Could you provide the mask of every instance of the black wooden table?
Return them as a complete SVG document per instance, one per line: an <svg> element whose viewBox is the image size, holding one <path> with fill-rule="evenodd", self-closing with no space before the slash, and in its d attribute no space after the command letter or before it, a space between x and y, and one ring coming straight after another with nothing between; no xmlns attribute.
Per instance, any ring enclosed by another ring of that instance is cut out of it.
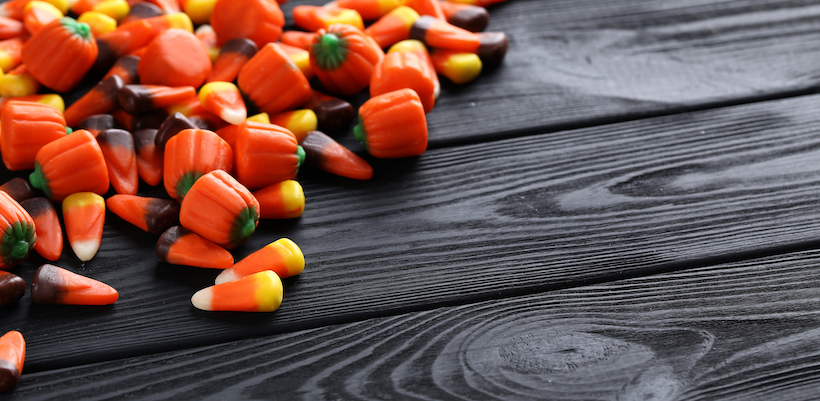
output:
<svg viewBox="0 0 820 401"><path fill-rule="evenodd" d="M299 173L307 200L304 215L295 221L263 221L250 241L233 252L237 260L278 238L289 237L302 248L307 262L304 274L285 280L285 303L271 314L207 313L190 306L192 292L212 284L217 272L159 263L154 252L156 237L136 230L109 212L99 255L83 266L68 250L57 264L109 283L120 291L120 301L105 308L33 305L28 294L17 304L0 309L2 330L21 330L29 344L25 370L17 390L1 399L478 399L679 400L712 399L818 399L820 389L820 103L820 2L795 0L513 0L491 7L490 29L509 34L510 50L502 66L461 87L445 82L439 102L429 115L430 149L420 157L390 161L369 159L377 172L371 181L359 182L307 170ZM44 259L35 255L12 271L28 280ZM360 154L365 154L349 133L337 139ZM295 5L325 2L292 0L282 7L288 16Z"/></svg>

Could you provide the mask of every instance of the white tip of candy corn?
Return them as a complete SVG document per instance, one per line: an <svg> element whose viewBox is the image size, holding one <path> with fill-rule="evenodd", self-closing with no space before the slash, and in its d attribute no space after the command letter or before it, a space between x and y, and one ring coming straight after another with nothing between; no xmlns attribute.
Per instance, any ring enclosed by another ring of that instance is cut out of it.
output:
<svg viewBox="0 0 820 401"><path fill-rule="evenodd" d="M245 121L247 117L247 112L243 110L229 109L223 109L220 113L220 117L225 121L231 124L238 125Z"/></svg>
<svg viewBox="0 0 820 401"><path fill-rule="evenodd" d="M100 245L100 242L93 240L83 240L70 243L72 249L79 259L84 262L91 260L94 257L98 250Z"/></svg>
<svg viewBox="0 0 820 401"><path fill-rule="evenodd" d="M212 304L213 296L213 291L212 287L208 287L198 291L192 296L191 301L194 307L202 310L211 311L213 310Z"/></svg>
<svg viewBox="0 0 820 401"><path fill-rule="evenodd" d="M236 280L240 278L235 272L233 268L229 268L224 270L217 276L215 280L215 284L220 284Z"/></svg>

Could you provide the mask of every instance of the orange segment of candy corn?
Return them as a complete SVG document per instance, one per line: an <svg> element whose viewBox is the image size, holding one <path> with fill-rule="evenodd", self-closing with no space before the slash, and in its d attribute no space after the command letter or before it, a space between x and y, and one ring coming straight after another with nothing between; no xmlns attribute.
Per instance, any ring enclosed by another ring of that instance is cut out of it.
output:
<svg viewBox="0 0 820 401"><path fill-rule="evenodd" d="M34 245L34 250L46 259L52 261L58 260L61 256L63 248L63 241L62 228L58 218L56 209L51 201L41 197L37 197L22 201L20 204L28 211L35 223L35 232L37 236L37 240Z"/></svg>
<svg viewBox="0 0 820 401"><path fill-rule="evenodd" d="M158 259L163 262L180 265L185 265L206 268L226 269L232 266L234 262L234 258L227 250L216 244L181 226L172 226L165 231L159 239L156 248Z"/></svg>
<svg viewBox="0 0 820 401"><path fill-rule="evenodd" d="M268 116L268 123L278 125L287 129L296 136L297 142L301 142L309 132L317 130L318 124L318 120L315 112L310 109L300 109L282 113L272 116Z"/></svg>
<svg viewBox="0 0 820 401"><path fill-rule="evenodd" d="M179 210L179 204L174 200L123 194L115 194L106 200L106 205L109 210L121 218L147 232L157 235L161 234L171 227L178 224Z"/></svg>
<svg viewBox="0 0 820 401"><path fill-rule="evenodd" d="M68 242L76 255L83 262L91 260L97 252L101 244L105 215L105 201L102 196L89 192L80 192L67 196L62 203L62 208Z"/></svg>
<svg viewBox="0 0 820 401"><path fill-rule="evenodd" d="M305 159L305 164L333 174L349 178L363 180L369 180L373 175L373 169L366 161L325 134L320 131L312 131L306 135L301 144L306 154Z"/></svg>
<svg viewBox="0 0 820 401"><path fill-rule="evenodd" d="M288 180L275 184L271 185L252 193L257 199L260 205L260 218L267 219L287 219L300 217L304 211L305 203L305 199L303 189L297 181L293 180Z"/></svg>
<svg viewBox="0 0 820 401"><path fill-rule="evenodd" d="M214 63L211 73L207 79L207 82L220 81L231 82L235 80L244 64L257 53L258 48L254 42L246 38L236 38L228 40L220 50L218 55Z"/></svg>
<svg viewBox="0 0 820 401"><path fill-rule="evenodd" d="M247 110L239 90L233 83L220 81L214 81L203 85L199 92L199 99L201 104L204 109L218 116L230 124L240 124L247 118Z"/></svg>
<svg viewBox="0 0 820 401"><path fill-rule="evenodd" d="M12 391L17 385L22 372L26 353L26 343L21 333L17 331L9 331L0 338L0 392L6 393Z"/></svg>
<svg viewBox="0 0 820 401"><path fill-rule="evenodd" d="M110 182L116 192L123 194L136 194L137 192L139 179L138 174L134 141L133 137L130 132L120 129L109 129L99 133L96 138L103 153L108 169Z"/></svg>
<svg viewBox="0 0 820 401"><path fill-rule="evenodd" d="M282 238L271 243L249 255L229 268L220 273L215 280L215 284L221 284L226 282L233 281L258 272L269 270L275 273L281 278L285 278L297 275L303 271L305 263L304 256L301 250L292 240L286 238Z"/></svg>
<svg viewBox="0 0 820 401"><path fill-rule="evenodd" d="M157 133L157 129L144 129L133 132L135 145L138 174L141 179L149 185L154 186L158 185L162 180L164 160L163 152L156 148L155 141Z"/></svg>
<svg viewBox="0 0 820 401"><path fill-rule="evenodd" d="M269 312L275 311L281 304L283 297L283 287L280 278L272 271L266 270L232 281L205 288L195 293L191 299L193 306L199 309L209 311Z"/></svg>
<svg viewBox="0 0 820 401"><path fill-rule="evenodd" d="M64 114L67 126L76 127L79 122L92 115L109 113L115 110L119 107L119 93L122 89L124 85L122 78L117 75L113 75L101 81L88 92L66 109Z"/></svg>
<svg viewBox="0 0 820 401"><path fill-rule="evenodd" d="M34 303L43 304L86 305L106 305L115 303L118 298L117 290L106 284L96 280L50 264L44 264L36 271L31 284L31 296Z"/></svg>

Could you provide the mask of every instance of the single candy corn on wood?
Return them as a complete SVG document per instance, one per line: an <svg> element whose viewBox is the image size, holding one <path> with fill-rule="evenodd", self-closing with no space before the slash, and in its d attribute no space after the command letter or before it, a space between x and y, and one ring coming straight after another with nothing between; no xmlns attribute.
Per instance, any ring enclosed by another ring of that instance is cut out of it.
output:
<svg viewBox="0 0 820 401"><path fill-rule="evenodd" d="M109 210L121 218L147 232L157 235L161 234L171 227L178 224L179 210L179 204L175 200L123 194L117 194L110 197L106 200L106 205Z"/></svg>
<svg viewBox="0 0 820 401"><path fill-rule="evenodd" d="M97 252L101 243L105 218L105 201L102 196L89 192L80 192L67 196L62 203L62 210L68 242L76 255L83 262L91 260Z"/></svg>
<svg viewBox="0 0 820 401"><path fill-rule="evenodd" d="M20 332L16 331L9 331L0 338L0 392L6 393L12 391L17 385L23 369L26 352L26 344L24 338Z"/></svg>
<svg viewBox="0 0 820 401"><path fill-rule="evenodd" d="M230 124L240 124L247 118L247 111L241 94L238 88L232 82L214 81L203 85L199 92L199 99L204 109L218 116Z"/></svg>
<svg viewBox="0 0 820 401"><path fill-rule="evenodd" d="M181 225L207 239L229 249L233 249L246 241L255 230L258 223L260 206L258 202L248 189L241 184L229 174L222 170L215 170L204 175L195 182L181 202L180 217Z"/></svg>
<svg viewBox="0 0 820 401"><path fill-rule="evenodd" d="M110 129L100 132L96 138L104 156L108 168L110 183L118 194L137 194L139 178L137 167L136 154L133 136L129 131L118 129Z"/></svg>
<svg viewBox="0 0 820 401"><path fill-rule="evenodd" d="M4 271L0 271L0 306L8 305L18 301L24 296L26 287L25 281L20 277L14 274Z"/></svg>
<svg viewBox="0 0 820 401"><path fill-rule="evenodd" d="M44 145L66 136L66 125L62 113L55 107L42 103L14 100L6 102L0 117L0 152L6 168L13 171L30 169L34 167L36 155Z"/></svg>
<svg viewBox="0 0 820 401"><path fill-rule="evenodd" d="M63 239L62 228L57 213L57 211L52 202L45 198L39 197L23 200L21 204L31 216L35 224L35 232L37 236L37 240L34 245L34 250L46 259L52 261L56 261L61 257L63 248Z"/></svg>
<svg viewBox="0 0 820 401"><path fill-rule="evenodd" d="M34 172L29 176L29 180L34 188L40 189L52 200L61 201L68 195L78 192L93 192L99 194L105 194L109 188L109 179L108 172L103 154L94 136L86 130L79 130L51 142L42 147L35 157Z"/></svg>
<svg viewBox="0 0 820 401"><path fill-rule="evenodd" d="M257 45L249 39L245 38L234 38L226 42L220 49L219 54L215 60L211 73L207 79L207 82L221 81L232 82L235 80L244 64L249 60L257 53L258 49Z"/></svg>
<svg viewBox="0 0 820 401"><path fill-rule="evenodd" d="M285 278L297 275L303 271L305 264L304 256L301 250L292 240L285 238L281 238L252 253L218 275L215 280L215 284L220 284L239 279L252 274L267 270L273 271L280 278Z"/></svg>
<svg viewBox="0 0 820 401"><path fill-rule="evenodd" d="M267 270L247 276L240 279L208 287L198 291L192 296L191 301L194 307L207 311L267 312L271 312L277 310L281 304L283 297L283 287L280 279L273 271Z"/></svg>
<svg viewBox="0 0 820 401"><path fill-rule="evenodd" d="M64 114L66 123L69 127L75 127L84 119L93 115L109 113L115 110L119 107L119 93L123 89L124 85L122 78L117 75L114 75L102 80L83 96L66 109Z"/></svg>
<svg viewBox="0 0 820 401"><path fill-rule="evenodd" d="M157 256L159 260L166 263L206 268L224 269L229 268L234 264L234 258L226 249L181 226L176 225L168 228L159 238L156 248Z"/></svg>
<svg viewBox="0 0 820 401"><path fill-rule="evenodd" d="M363 159L337 142L333 139L320 131L312 131L306 135L301 144L305 151L305 164L329 173L349 178L363 180L369 180L373 175L373 168Z"/></svg>
<svg viewBox="0 0 820 401"><path fill-rule="evenodd" d="M364 103L359 110L359 123L354 129L355 138L363 143L368 152L374 157L383 158L395 158L419 155L425 152L427 145L427 125L423 106L417 94L411 89L402 89L373 97Z"/></svg>
<svg viewBox="0 0 820 401"><path fill-rule="evenodd" d="M133 132L135 146L138 176L146 183L151 186L156 186L162 181L164 160L163 152L156 148L155 139L158 131L155 129L144 129Z"/></svg>
<svg viewBox="0 0 820 401"><path fill-rule="evenodd" d="M213 170L232 171L234 153L229 144L213 132L207 130L191 129L186 129L171 138L166 144L164 153L163 182L166 190L171 197L178 200L182 200L195 182L202 176Z"/></svg>
<svg viewBox="0 0 820 401"><path fill-rule="evenodd" d="M303 189L297 181L293 180L287 180L269 186L253 192L254 197L256 197L260 205L260 218L265 219L286 219L297 218L301 216L305 207L305 198Z"/></svg>
<svg viewBox="0 0 820 401"><path fill-rule="evenodd" d="M32 278L31 287L31 297L34 302L40 304L85 305L106 305L115 303L118 299L118 293L116 289L104 283L51 264L45 264L39 267Z"/></svg>
<svg viewBox="0 0 820 401"><path fill-rule="evenodd" d="M7 193L0 191L0 236L0 269L8 269L18 264L23 260L27 258L30 251L34 246L37 239L36 232L35 222L25 209Z"/></svg>

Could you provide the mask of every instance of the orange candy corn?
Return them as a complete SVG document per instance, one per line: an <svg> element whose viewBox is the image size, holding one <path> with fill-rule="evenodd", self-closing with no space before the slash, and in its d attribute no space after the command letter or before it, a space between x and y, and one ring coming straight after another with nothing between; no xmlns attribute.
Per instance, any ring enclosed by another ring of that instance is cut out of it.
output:
<svg viewBox="0 0 820 401"><path fill-rule="evenodd" d="M247 118L247 110L239 90L232 82L214 81L203 85L199 92L199 99L202 106L205 110L219 116L225 121L231 124L240 124Z"/></svg>
<svg viewBox="0 0 820 401"><path fill-rule="evenodd" d="M123 80L117 75L114 75L102 80L89 91L65 110L65 116L66 126L74 127L85 118L93 115L109 113L115 110L119 107L119 94L124 85Z"/></svg>
<svg viewBox="0 0 820 401"><path fill-rule="evenodd" d="M343 8L336 6L333 3L322 6L304 5L295 6L292 12L294 23L299 27L307 31L317 31L320 29L327 29L330 25L338 23L348 24L354 26L360 30L364 29L363 17L355 10Z"/></svg>
<svg viewBox="0 0 820 401"><path fill-rule="evenodd" d="M212 131L196 129L186 129L171 138L166 144L164 154L164 167L163 172L165 189L172 198L182 200L195 182L202 176L213 170L220 170L231 171L233 163L233 152L229 144Z"/></svg>
<svg viewBox="0 0 820 401"><path fill-rule="evenodd" d="M31 283L31 297L34 302L40 304L87 305L107 305L115 303L118 299L118 291L106 284L91 278L77 274L63 268L49 264L44 264L36 271Z"/></svg>
<svg viewBox="0 0 820 401"><path fill-rule="evenodd" d="M473 53L454 50L440 49L435 49L431 54L431 60L436 71L440 74L446 77L456 84L465 84L474 80L479 76L483 68L483 63L477 54Z"/></svg>
<svg viewBox="0 0 820 401"><path fill-rule="evenodd" d="M108 172L103 154L94 136L85 130L79 130L43 146L37 154L34 167L34 172L29 176L29 180L34 188L41 189L51 200L60 201L70 194L87 191L105 195L109 188L109 179Z"/></svg>
<svg viewBox="0 0 820 401"><path fill-rule="evenodd" d="M211 286L198 291L192 296L191 301L194 307L202 310L211 311L265 312L272 312L280 307L283 297L283 287L280 279L273 271L267 270L241 278L237 280Z"/></svg>
<svg viewBox="0 0 820 401"><path fill-rule="evenodd" d="M130 132L120 129L109 129L99 133L96 138L101 149L108 168L110 183L114 187L115 191L121 194L137 194L139 177L138 174L134 141L133 137Z"/></svg>
<svg viewBox="0 0 820 401"><path fill-rule="evenodd" d="M258 223L260 206L258 202L251 192L225 171L215 170L204 175L195 182L181 202L180 217L181 225L207 239L228 249L232 249L244 243L255 230Z"/></svg>
<svg viewBox="0 0 820 401"><path fill-rule="evenodd" d="M306 154L305 160L305 164L333 174L354 179L367 180L373 177L373 169L367 162L325 134L319 131L311 131L304 139L301 144Z"/></svg>
<svg viewBox="0 0 820 401"><path fill-rule="evenodd" d="M419 14L411 8L406 6L399 6L382 17L365 29L365 33L374 39L380 47L386 48L402 40L407 40L410 36L410 31L412 26L419 17Z"/></svg>
<svg viewBox="0 0 820 401"><path fill-rule="evenodd" d="M63 13L53 5L44 1L31 1L24 9L23 21L26 29L32 35L36 33L46 25L53 21L63 17Z"/></svg>
<svg viewBox="0 0 820 401"><path fill-rule="evenodd" d="M295 137L291 132L284 128L273 124L268 124L246 121L239 125L236 137L234 149L235 161L235 175L238 181L250 189L259 189L286 180L295 178L299 167L304 159L304 150L299 146Z"/></svg>
<svg viewBox="0 0 820 401"><path fill-rule="evenodd" d="M65 121L61 112L54 107L47 104L14 100L6 103L0 116L0 151L2 155L3 162L8 169L13 171L30 169L34 167L34 161L37 154L42 147L51 142L66 136Z"/></svg>
<svg viewBox="0 0 820 401"><path fill-rule="evenodd" d="M266 0L218 0L214 6L210 22L218 37L220 46L231 39L244 37L254 41L259 48L270 42L276 41L279 37L285 24L285 18L277 2Z"/></svg>
<svg viewBox="0 0 820 401"><path fill-rule="evenodd" d="M237 79L237 83L240 89L261 111L270 114L274 114L295 108L310 98L311 90L309 82L287 53L275 44L269 43L261 48L258 53L242 67Z"/></svg>
<svg viewBox="0 0 820 401"><path fill-rule="evenodd" d="M37 239L36 234L35 222L25 209L7 193L0 191L0 269L4 269L11 268L27 258Z"/></svg>
<svg viewBox="0 0 820 401"><path fill-rule="evenodd" d="M17 385L23 369L26 352L26 343L21 333L17 331L9 331L0 338L0 392L5 393L12 391Z"/></svg>
<svg viewBox="0 0 820 401"><path fill-rule="evenodd" d="M474 52L477 51L480 45L480 39L477 34L455 26L450 24L444 19L440 19L427 15L421 15L415 22L410 32L410 38L419 40L431 47Z"/></svg>
<svg viewBox="0 0 820 401"><path fill-rule="evenodd" d="M402 0L336 0L335 3L338 7L356 10L363 20L369 21L372 20L376 20L402 4Z"/></svg>
<svg viewBox="0 0 820 401"><path fill-rule="evenodd" d="M198 129L198 126L188 119L184 113L176 111L170 114L161 124L157 130L155 138L155 142L157 149L163 151L168 140L183 130L188 129ZM198 106L199 102L198 98L194 98Z"/></svg>
<svg viewBox="0 0 820 401"><path fill-rule="evenodd" d="M106 205L109 210L121 218L145 231L155 235L159 235L166 231L170 227L178 224L179 208L179 204L175 200L123 194L116 194L106 199Z"/></svg>
<svg viewBox="0 0 820 401"><path fill-rule="evenodd" d="M26 283L23 279L16 275L5 271L0 271L0 307L11 304L20 300L25 294ZM0 388L3 388L2 384L0 384Z"/></svg>
<svg viewBox="0 0 820 401"><path fill-rule="evenodd" d="M296 137L297 142L301 142L308 133L317 129L318 123L317 117L314 111L310 109L299 109L278 114L273 116L269 116L268 122L288 129Z"/></svg>
<svg viewBox="0 0 820 401"><path fill-rule="evenodd" d="M434 17L442 20L446 20L446 17L442 10L439 0L404 0L403 4L415 10L420 15L426 15Z"/></svg>
<svg viewBox="0 0 820 401"><path fill-rule="evenodd" d="M159 260L166 263L206 268L226 269L233 265L234 259L230 252L218 245L181 226L176 225L168 228L159 239L156 248L157 255Z"/></svg>
<svg viewBox="0 0 820 401"><path fill-rule="evenodd" d="M114 64L109 70L103 78L103 81L113 75L119 76L122 80L123 85L129 85L137 83L138 79L137 69L140 57L132 55L126 55L118 58Z"/></svg>
<svg viewBox="0 0 820 401"><path fill-rule="evenodd" d="M234 38L224 43L214 63L211 73L207 79L207 82L221 81L230 82L235 80L244 64L257 53L258 48L254 42L246 38Z"/></svg>
<svg viewBox="0 0 820 401"><path fill-rule="evenodd" d="M372 156L380 158L395 158L419 155L425 152L427 145L427 125L423 106L417 94L411 89L402 89L373 97L364 103L359 110L359 123L354 129L355 138L363 143L367 150Z"/></svg>
<svg viewBox="0 0 820 401"><path fill-rule="evenodd" d="M21 36L25 33L25 29L22 22L8 17L0 16L0 40L3 40L16 37Z"/></svg>
<svg viewBox="0 0 820 401"><path fill-rule="evenodd" d="M162 9L151 3L143 1L131 4L128 14L120 22L120 24L125 24L133 21L164 15L165 13Z"/></svg>
<svg viewBox="0 0 820 401"><path fill-rule="evenodd" d="M192 32L182 29L171 28L160 33L149 43L145 52L140 59L138 67L138 73L141 83L146 85L183 86L199 87L203 84L213 68L207 51L200 41Z"/></svg>
<svg viewBox="0 0 820 401"><path fill-rule="evenodd" d="M70 195L63 200L62 207L64 221L68 241L72 249L79 259L84 262L92 259L98 250L101 243L105 216L105 201L102 196L91 192L79 192Z"/></svg>
<svg viewBox="0 0 820 401"><path fill-rule="evenodd" d="M18 97L35 95L39 91L41 86L39 82L29 73L25 64L20 64L6 74L0 75L0 96L7 97Z"/></svg>
<svg viewBox="0 0 820 401"><path fill-rule="evenodd" d="M133 132L136 155L137 167L139 177L148 185L155 186L161 182L163 173L164 157L163 152L156 148L155 139L157 133L157 129L144 129Z"/></svg>
<svg viewBox="0 0 820 401"><path fill-rule="evenodd" d="M303 271L305 263L304 256L299 247L292 241L286 238L282 238L269 244L246 257L218 275L215 280L215 284L221 284L227 282L236 280L255 273L267 270L273 271L281 278L285 278L297 275Z"/></svg>
<svg viewBox="0 0 820 401"><path fill-rule="evenodd" d="M10 195L15 201L20 202L32 198L36 196L30 184L24 179L19 177L16 177L0 185L0 190Z"/></svg>
<svg viewBox="0 0 820 401"><path fill-rule="evenodd" d="M34 250L46 259L51 261L55 261L59 259L62 253L63 247L63 241L62 228L53 203L45 198L40 197L36 197L19 202L21 206L26 209L34 221L37 240L34 245Z"/></svg>
<svg viewBox="0 0 820 401"><path fill-rule="evenodd" d="M297 218L301 216L304 210L305 204L305 197L301 186L296 180L287 180L269 186L253 192L254 197L256 197L260 205L260 218L265 219L284 219Z"/></svg>
<svg viewBox="0 0 820 401"><path fill-rule="evenodd" d="M196 89L191 86L177 86L173 87L160 85L147 85L135 84L133 85L125 85L119 93L119 103L125 111L133 115L141 114L175 104L196 96Z"/></svg>

